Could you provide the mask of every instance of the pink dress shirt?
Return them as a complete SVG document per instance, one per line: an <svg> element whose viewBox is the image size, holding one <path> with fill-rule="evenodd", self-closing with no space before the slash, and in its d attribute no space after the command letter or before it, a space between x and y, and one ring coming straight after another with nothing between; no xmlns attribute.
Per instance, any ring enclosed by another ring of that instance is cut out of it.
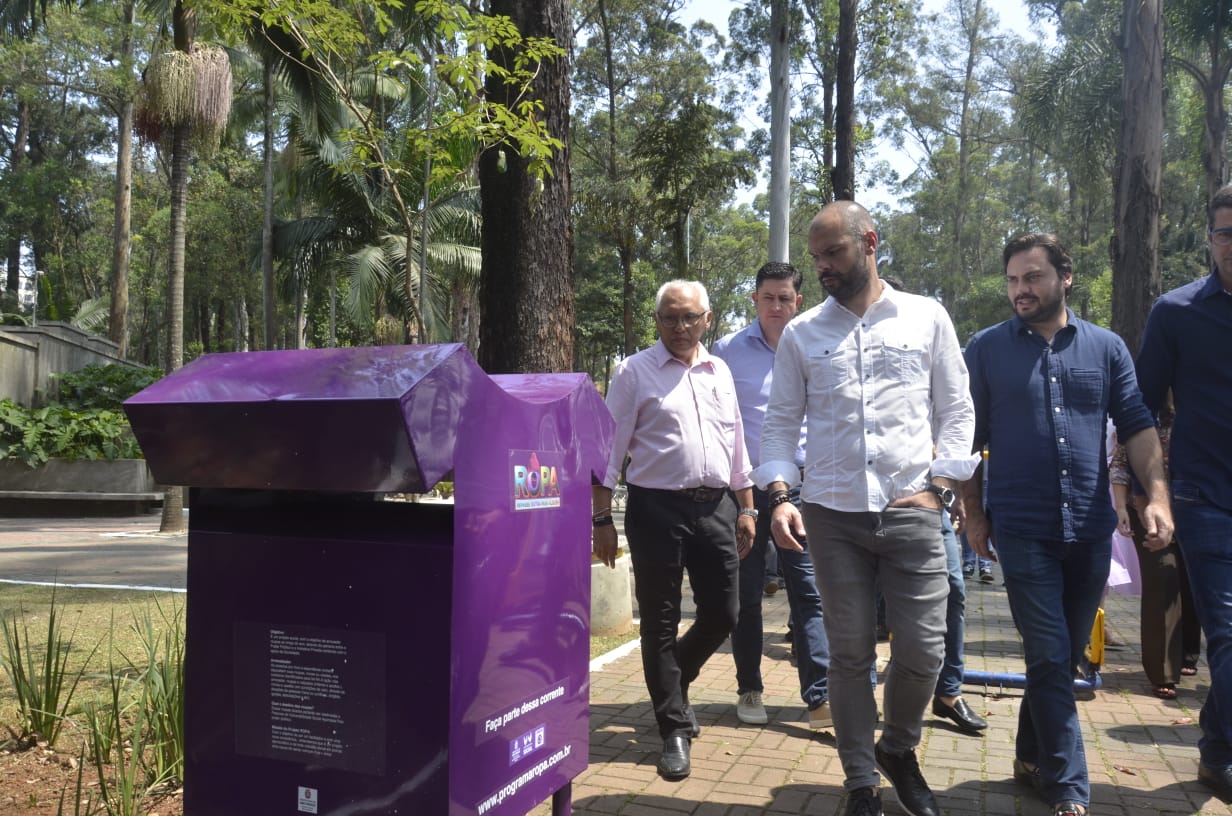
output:
<svg viewBox="0 0 1232 816"><path fill-rule="evenodd" d="M626 472L627 482L645 488L672 490L700 487L730 487L736 491L752 486L744 443L743 426L731 374L725 363L702 347L692 367L674 357L661 341L617 363L605 401L616 421L611 458L602 484L610 488L616 485L626 452L631 459Z"/></svg>

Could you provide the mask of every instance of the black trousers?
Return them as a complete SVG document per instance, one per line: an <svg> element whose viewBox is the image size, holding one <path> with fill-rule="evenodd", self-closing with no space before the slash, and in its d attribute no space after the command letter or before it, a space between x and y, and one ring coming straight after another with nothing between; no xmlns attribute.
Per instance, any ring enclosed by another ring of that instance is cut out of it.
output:
<svg viewBox="0 0 1232 816"><path fill-rule="evenodd" d="M691 725L688 713L688 688L708 658L723 644L736 622L739 608L738 591L739 559L735 540L736 502L726 490L710 501L698 502L681 493L629 485L625 519L625 532L630 551L640 618L640 635L644 675L661 736L690 736ZM696 608L695 622L684 635L676 637L680 620L683 574L687 568Z"/></svg>

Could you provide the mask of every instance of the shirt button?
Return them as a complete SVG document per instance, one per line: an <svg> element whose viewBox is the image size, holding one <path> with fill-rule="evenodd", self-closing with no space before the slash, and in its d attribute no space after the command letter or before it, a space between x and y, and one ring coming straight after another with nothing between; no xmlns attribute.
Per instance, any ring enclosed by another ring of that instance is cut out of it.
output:
<svg viewBox="0 0 1232 816"><path fill-rule="evenodd" d="M1055 382L1057 381L1055 376L1053 376L1049 378L1051 382Z"/></svg>
<svg viewBox="0 0 1232 816"><path fill-rule="evenodd" d="M1057 406L1055 407L1054 408L1054 412L1059 413L1061 410L1062 409L1058 406Z"/></svg>
<svg viewBox="0 0 1232 816"><path fill-rule="evenodd" d="M1065 443L1065 439L1066 438L1062 437L1058 439L1059 443L1063 444Z"/></svg>
<svg viewBox="0 0 1232 816"><path fill-rule="evenodd" d="M1065 508L1068 508L1069 504L1068 502L1063 502L1062 506Z"/></svg>
<svg viewBox="0 0 1232 816"><path fill-rule="evenodd" d="M1062 469L1060 474L1064 476L1069 474L1067 469Z"/></svg>

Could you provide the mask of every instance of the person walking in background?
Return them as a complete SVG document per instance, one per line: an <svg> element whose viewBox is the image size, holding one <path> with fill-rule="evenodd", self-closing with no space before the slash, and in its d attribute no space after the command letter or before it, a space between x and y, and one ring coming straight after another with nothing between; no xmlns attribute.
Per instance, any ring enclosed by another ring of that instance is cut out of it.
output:
<svg viewBox="0 0 1232 816"><path fill-rule="evenodd" d="M1163 407L1170 389L1175 406L1169 456L1172 500L1176 519L1176 534L1189 577L1195 609L1207 642L1207 662L1211 678L1210 688L1201 711L1198 778L1224 799L1232 802L1232 548L1232 367L1227 356L1232 345L1232 184L1217 190L1208 207L1208 246L1214 266L1210 275L1167 293L1157 300L1148 317L1138 360L1139 383L1148 406L1158 413Z"/></svg>
<svg viewBox="0 0 1232 816"><path fill-rule="evenodd" d="M1130 464L1147 489L1148 500L1142 512L1146 546L1159 550L1171 540L1172 526L1158 434L1135 381L1133 364L1124 343L1113 333L1078 319L1065 303L1072 280L1072 262L1061 243L1051 234L1031 233L1010 240L1002 254L1013 318L976 334L966 348L976 420L974 451L988 447L987 503L996 530L990 531L978 476L964 483L967 536L977 553L991 558L987 542L993 532L1013 618L1022 638L1026 662L1026 689L1019 713L1014 778L1035 787L1057 816L1083 816L1090 802L1090 787L1073 685L1109 572L1112 532L1117 522L1109 497L1105 420L1110 415L1126 445Z"/></svg>
<svg viewBox="0 0 1232 816"><path fill-rule="evenodd" d="M948 587L943 662L937 681L932 706L933 715L950 720L963 732L972 735L980 735L987 727L987 721L971 708L962 697L962 684L965 665L965 612L966 590L961 554L953 525L948 514L942 514L942 531L946 556ZM882 636L885 625L885 598L877 592L877 635L879 641L888 638L889 632ZM902 283L897 279L881 275L882 282L898 291L904 291Z"/></svg>
<svg viewBox="0 0 1232 816"><path fill-rule="evenodd" d="M1177 698L1176 685L1182 675L1195 675L1201 646L1201 630L1196 617L1182 553L1174 540L1167 547L1157 550L1148 549L1145 544L1145 532L1138 513L1145 504L1144 497L1132 495L1132 481L1125 447L1118 442L1114 449L1110 476L1120 532L1133 540L1139 563L1141 586L1140 638L1143 668L1155 696L1168 700ZM1169 398L1159 412L1159 432L1166 471L1169 451L1173 412Z"/></svg>
<svg viewBox="0 0 1232 816"><path fill-rule="evenodd" d="M966 370L952 323L940 304L929 298L894 291L878 278L875 257L879 239L868 212L856 202L842 201L823 206L809 227L808 250L828 299L788 324L778 345L755 482L769 493L772 534L781 550L802 551L801 539L807 529L831 650L830 699L839 756L844 771L848 816L881 815L878 765L893 785L901 807L912 816L936 816L940 811L915 758L924 712L934 693L943 655L948 578L940 516L949 509L961 517L953 488L972 473L973 417ZM887 603L887 621L894 634L884 693L884 726L880 740L874 742L877 708L868 677L876 658L874 595L877 579ZM802 482L796 456L802 422L807 422L806 460L798 510L790 491Z"/></svg>
<svg viewBox="0 0 1232 816"><path fill-rule="evenodd" d="M948 513L942 516L943 533L947 562L948 592L946 606L946 625L943 660L935 689L932 705L932 715L952 721L964 733L977 736L987 729L987 721L967 704L962 696L962 685L965 666L965 607L966 595L965 582L961 569L960 548Z"/></svg>
<svg viewBox="0 0 1232 816"><path fill-rule="evenodd" d="M803 297L799 294L802 274L791 264L770 261L757 270L753 298L757 318L746 327L715 342L711 353L727 362L734 379L751 465L757 466L763 420L770 393L775 352L784 328L796 314ZM807 708L810 726L817 729L831 727L827 682L829 655L821 599L816 586L813 563L807 551L782 550L776 559L785 581L792 625L791 630L802 698ZM731 636L737 680L737 718L747 724L766 724L769 719L762 700L763 685L761 668L764 628L762 613L763 579L769 557L777 548L770 536L766 492L754 489L754 505L760 513L752 551L740 562L740 615ZM804 462L804 437L802 429L794 460L798 468Z"/></svg>
<svg viewBox="0 0 1232 816"><path fill-rule="evenodd" d="M713 320L707 292L699 282L674 280L662 286L655 299L655 316L660 342L619 362L615 368L605 403L617 421L611 455L602 484L594 486L594 553L611 568L615 565L617 538L611 513L611 496L627 454L625 532L630 552L640 619L640 636L644 675L663 743L657 771L668 780L684 779L691 773L690 741L701 732L689 703L689 687L708 658L726 640L737 620L739 560L753 547L756 519L740 412L730 371L723 361L710 355L699 341ZM682 579L687 569L696 607L695 622L683 636L676 637L681 615Z"/></svg>

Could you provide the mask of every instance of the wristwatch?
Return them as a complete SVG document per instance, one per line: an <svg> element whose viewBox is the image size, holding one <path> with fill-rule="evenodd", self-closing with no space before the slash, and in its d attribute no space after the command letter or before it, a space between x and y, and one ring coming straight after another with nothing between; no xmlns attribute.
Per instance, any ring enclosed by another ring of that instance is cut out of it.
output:
<svg viewBox="0 0 1232 816"><path fill-rule="evenodd" d="M750 517L756 521L759 515L759 511L754 508L742 508L738 510L738 515L742 515Z"/></svg>
<svg viewBox="0 0 1232 816"><path fill-rule="evenodd" d="M957 497L954 491L950 488L930 483L926 485L925 490L938 496L941 500L944 509L952 512Z"/></svg>

